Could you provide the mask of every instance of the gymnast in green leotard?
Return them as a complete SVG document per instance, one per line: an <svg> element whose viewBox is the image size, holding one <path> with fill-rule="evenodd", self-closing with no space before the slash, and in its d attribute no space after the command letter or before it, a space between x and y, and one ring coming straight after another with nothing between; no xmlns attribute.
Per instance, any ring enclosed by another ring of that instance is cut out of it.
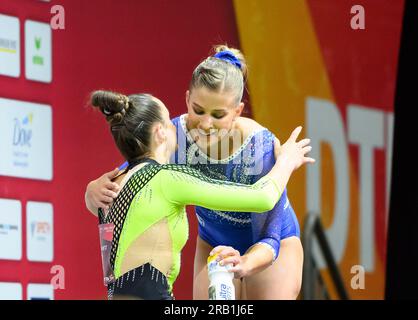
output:
<svg viewBox="0 0 418 320"><path fill-rule="evenodd" d="M276 149L276 163L270 172L252 185L240 184L211 179L194 169L184 165L168 164L171 154L176 150L176 130L170 119L168 110L160 100L148 94L124 95L106 91L97 91L92 94L91 104L99 109L106 116L116 145L129 164L126 170L114 180L122 188L108 212L98 211L100 223L110 223L114 225L112 246L110 256L110 265L114 271L115 282L108 285L108 298L131 297L141 299L172 299L172 288L180 270L180 259L181 251L188 238L188 224L185 205L195 205L217 210L241 212L263 212L271 210L279 199L292 172L304 164L314 162L312 158L306 157L306 153L311 150L309 138L296 142L302 127L297 127L286 143Z"/></svg>

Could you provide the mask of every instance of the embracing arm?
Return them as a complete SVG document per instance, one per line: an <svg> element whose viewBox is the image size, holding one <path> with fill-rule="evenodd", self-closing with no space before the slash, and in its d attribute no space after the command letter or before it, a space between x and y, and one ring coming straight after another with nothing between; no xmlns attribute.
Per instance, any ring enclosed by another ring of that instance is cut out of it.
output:
<svg viewBox="0 0 418 320"><path fill-rule="evenodd" d="M167 199L180 205L195 205L215 210L243 212L263 212L271 210L278 201L289 179L292 172L304 164L314 162L314 160L304 155L312 149L308 145L311 140L307 139L295 142L302 128L298 127L292 133L290 137L284 145L277 147L277 159L274 165L268 173L253 185L247 185L211 179L193 169L185 167L172 167L173 170L164 170L166 175L163 179L162 189Z"/></svg>
<svg viewBox="0 0 418 320"><path fill-rule="evenodd" d="M87 186L85 194L85 203L87 208L93 215L98 216L98 210L99 208L94 205L92 200L90 196L89 195L91 192L92 184L96 183L94 182L96 181L91 181Z"/></svg>
<svg viewBox="0 0 418 320"><path fill-rule="evenodd" d="M162 191L167 200L178 205L195 205L215 210L241 212L258 212L260 213L271 210L277 202L281 193L276 182L270 177L264 177L256 183L252 185L247 185L212 179L204 175L200 172L194 169L183 166L168 166L166 170L162 170L160 177Z"/></svg>
<svg viewBox="0 0 418 320"><path fill-rule="evenodd" d="M312 149L308 145L310 141L306 139L296 142L296 140L301 130L300 126L293 131L291 136L284 145L277 148L277 159L274 164L269 173L252 185L239 184L230 182L211 179L196 170L183 166L172 166L170 170L163 170L164 177L161 177L163 193L168 200L179 205L195 205L215 210L242 212L265 212L271 210L278 201L293 171L305 163L312 162L315 160L304 156Z"/></svg>
<svg viewBox="0 0 418 320"><path fill-rule="evenodd" d="M120 187L117 183L112 182L112 179L116 177L119 173L119 169L118 168L106 173L97 179L89 182L86 188L85 197L85 203L88 210L92 213L97 216L98 214L98 209L101 208L105 210L110 206L119 191Z"/></svg>

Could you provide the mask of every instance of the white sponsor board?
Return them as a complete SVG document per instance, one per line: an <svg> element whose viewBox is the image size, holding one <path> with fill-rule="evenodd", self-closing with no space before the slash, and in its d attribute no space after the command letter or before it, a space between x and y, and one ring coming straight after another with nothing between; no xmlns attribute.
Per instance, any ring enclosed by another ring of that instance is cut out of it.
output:
<svg viewBox="0 0 418 320"><path fill-rule="evenodd" d="M0 300L21 300L23 299L22 294L22 285L19 283L4 282L0 282Z"/></svg>
<svg viewBox="0 0 418 320"><path fill-rule="evenodd" d="M53 258L53 207L51 203L33 202L28 202L26 211L27 217L26 229L27 237L27 257L29 261L40 262L52 262Z"/></svg>
<svg viewBox="0 0 418 320"><path fill-rule="evenodd" d="M51 83L52 79L52 34L50 25L51 24L28 20L25 23L25 66L26 78L30 80L38 81L47 83Z"/></svg>
<svg viewBox="0 0 418 320"><path fill-rule="evenodd" d="M0 75L4 75L18 78L20 75L20 23L18 18L1 14L0 15Z"/></svg>
<svg viewBox="0 0 418 320"><path fill-rule="evenodd" d="M52 146L52 111L49 105L40 104L0 98L0 175L33 179L46 180L52 180L53 171Z"/></svg>
<svg viewBox="0 0 418 320"><path fill-rule="evenodd" d="M22 209L21 202L17 200L5 199L0 199L0 259L9 260L21 260L22 256Z"/></svg>
<svg viewBox="0 0 418 320"><path fill-rule="evenodd" d="M53 286L50 284L28 284L27 291L27 300L53 300L54 298L54 293Z"/></svg>

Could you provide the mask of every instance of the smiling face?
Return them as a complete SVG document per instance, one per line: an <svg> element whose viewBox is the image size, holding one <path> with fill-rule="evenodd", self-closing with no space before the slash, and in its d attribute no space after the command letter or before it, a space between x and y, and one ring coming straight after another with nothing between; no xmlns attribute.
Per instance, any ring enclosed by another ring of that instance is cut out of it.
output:
<svg viewBox="0 0 418 320"><path fill-rule="evenodd" d="M234 120L241 115L244 104L241 102L237 102L237 97L235 93L231 92L218 92L202 87L198 87L186 92L186 102L188 110L187 127L193 139L198 142L208 145L212 145L217 143L225 137L234 127Z"/></svg>

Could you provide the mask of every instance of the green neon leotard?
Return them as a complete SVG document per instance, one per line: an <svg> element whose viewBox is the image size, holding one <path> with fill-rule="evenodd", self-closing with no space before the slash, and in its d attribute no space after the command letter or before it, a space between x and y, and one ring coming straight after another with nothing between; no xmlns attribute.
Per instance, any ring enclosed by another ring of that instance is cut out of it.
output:
<svg viewBox="0 0 418 320"><path fill-rule="evenodd" d="M114 236L110 261L116 279L120 278L123 274L141 265L148 263L164 274L167 280L170 293L180 270L180 257L181 251L188 238L188 224L185 205L195 205L217 210L243 212L265 212L271 210L280 198L281 192L274 180L266 176L262 178L253 185L247 185L211 179L194 169L184 165L176 165L172 164L160 165L155 163L146 165L134 173L123 186L118 196L115 200L104 222L111 222L115 225Z"/></svg>

